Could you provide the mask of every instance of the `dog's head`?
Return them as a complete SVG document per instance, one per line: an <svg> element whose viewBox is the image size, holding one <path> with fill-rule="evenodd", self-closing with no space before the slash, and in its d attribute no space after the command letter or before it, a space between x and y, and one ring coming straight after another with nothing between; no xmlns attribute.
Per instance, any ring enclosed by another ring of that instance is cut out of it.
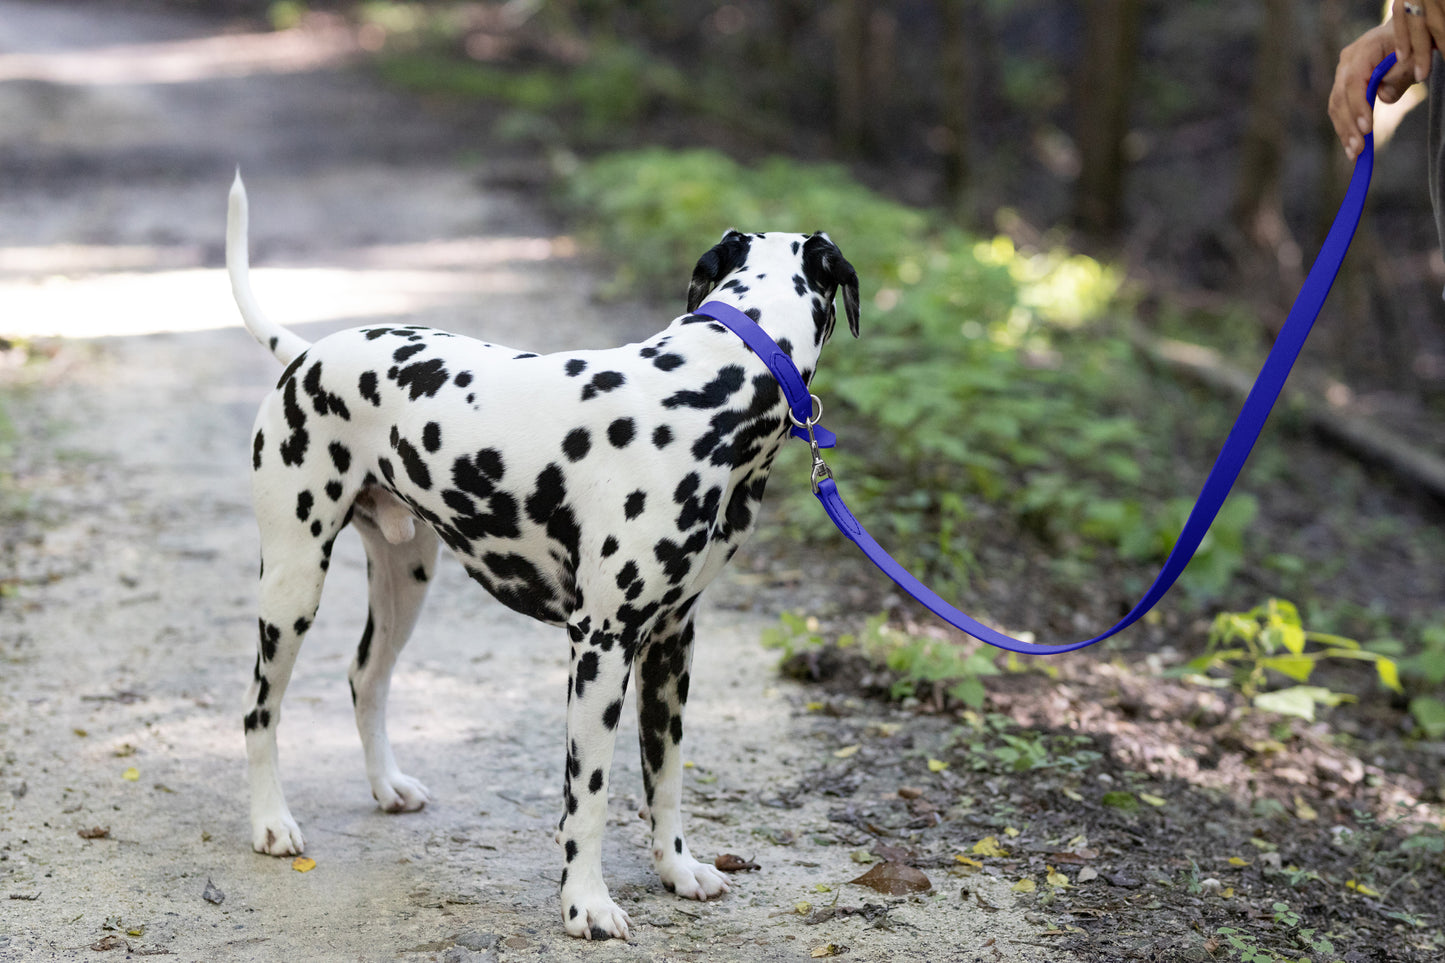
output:
<svg viewBox="0 0 1445 963"><path fill-rule="evenodd" d="M820 296L821 304L815 311L821 344L831 334L835 321L834 298L841 292L850 330L855 338L859 333L859 281L856 271L826 233L818 232L808 235L746 234L730 229L715 246L700 258L694 270L688 291L687 311L695 311L714 288L743 287L769 276L792 285L799 297L811 292ZM750 277L729 278L745 271L749 272Z"/></svg>

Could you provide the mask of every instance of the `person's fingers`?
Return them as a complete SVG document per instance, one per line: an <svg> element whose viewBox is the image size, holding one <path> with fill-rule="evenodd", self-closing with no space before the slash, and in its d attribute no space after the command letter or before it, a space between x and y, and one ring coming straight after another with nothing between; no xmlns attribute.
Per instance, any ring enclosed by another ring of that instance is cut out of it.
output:
<svg viewBox="0 0 1445 963"><path fill-rule="evenodd" d="M1349 157L1353 159L1363 147L1363 134L1368 133L1371 123L1371 113L1367 107L1364 82L1360 79L1358 70L1348 48L1342 55L1328 101L1328 114L1336 134Z"/></svg>
<svg viewBox="0 0 1445 963"><path fill-rule="evenodd" d="M1413 16L1405 12L1404 5L1405 0L1394 0L1392 7L1392 13L1389 25L1393 36L1395 50L1399 63L1410 65L1413 75L1413 41L1407 21Z"/></svg>
<svg viewBox="0 0 1445 963"><path fill-rule="evenodd" d="M1400 0L1396 4L1396 20L1402 21L1409 41L1408 57L1401 57L1412 65L1414 80L1422 81L1428 76L1433 46L1427 15L1435 11L1419 12L1425 10L1427 0L1415 0L1409 3L1409 7L1418 12L1412 13L1407 10L1405 0ZM1400 32L1397 26L1396 31L1397 42Z"/></svg>

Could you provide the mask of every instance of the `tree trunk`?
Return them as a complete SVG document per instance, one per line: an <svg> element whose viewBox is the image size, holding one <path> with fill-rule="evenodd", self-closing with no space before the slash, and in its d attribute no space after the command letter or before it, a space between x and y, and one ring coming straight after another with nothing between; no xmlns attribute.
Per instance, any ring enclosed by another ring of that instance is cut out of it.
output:
<svg viewBox="0 0 1445 963"><path fill-rule="evenodd" d="M1246 130L1241 147L1240 166L1230 213L1232 222L1254 248L1271 255L1287 288L1296 287L1301 277L1299 247L1290 235L1283 213L1281 178L1287 145L1289 104L1293 103L1296 58L1294 0L1263 0L1254 64Z"/></svg>
<svg viewBox="0 0 1445 963"><path fill-rule="evenodd" d="M1124 145L1135 75L1143 0L1084 0L1085 36L1079 88L1077 141L1080 155L1080 173L1075 194L1075 220L1083 231L1104 239L1116 234L1123 221L1124 179L1126 164Z"/></svg>

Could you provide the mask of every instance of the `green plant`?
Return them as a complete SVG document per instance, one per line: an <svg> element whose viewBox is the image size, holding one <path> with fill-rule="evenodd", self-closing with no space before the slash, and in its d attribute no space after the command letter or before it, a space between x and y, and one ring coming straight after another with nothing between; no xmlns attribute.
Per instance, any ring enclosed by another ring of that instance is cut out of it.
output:
<svg viewBox="0 0 1445 963"><path fill-rule="evenodd" d="M1033 730L1022 730L1006 715L991 713L981 718L970 712L964 716L972 722L971 730L961 730L954 735L970 767L976 771L995 772L1019 772L1032 770L1049 769L1072 773L1081 773L1102 758L1102 754L1091 748L1094 739L1084 735L1043 733Z"/></svg>
<svg viewBox="0 0 1445 963"><path fill-rule="evenodd" d="M1281 938L1311 955L1297 956L1292 952L1282 955L1261 947L1253 936L1231 927L1219 927L1215 933L1223 938L1231 950L1245 963L1312 963L1337 959L1333 941L1313 927L1304 927L1302 918L1284 902L1275 902L1272 907L1272 921Z"/></svg>
<svg viewBox="0 0 1445 963"><path fill-rule="evenodd" d="M944 639L911 635L889 627L884 613L868 618L861 635L843 634L833 643L839 648L855 648L871 662L886 668L895 676L888 695L894 700L939 692L974 709L983 706L985 692L981 677L1000 674L994 662L997 653L982 646L966 647ZM820 649L828 644L817 619L785 611L779 618L780 625L764 630L761 641L766 648L782 649L782 661L786 662L801 652Z"/></svg>
<svg viewBox="0 0 1445 963"><path fill-rule="evenodd" d="M1380 682L1395 691L1401 691L1396 662L1379 653L1363 649L1357 641L1334 635L1305 630L1296 607L1288 601L1273 599L1247 612L1226 612L1218 614L1211 625L1206 651L1175 672L1212 684L1232 685L1258 709L1314 720L1317 706L1334 706L1355 697L1308 683L1319 662L1325 659L1346 659L1373 662ZM1298 684L1275 690L1269 686L1272 672ZM1205 674L1216 669L1229 671L1229 680L1209 680Z"/></svg>

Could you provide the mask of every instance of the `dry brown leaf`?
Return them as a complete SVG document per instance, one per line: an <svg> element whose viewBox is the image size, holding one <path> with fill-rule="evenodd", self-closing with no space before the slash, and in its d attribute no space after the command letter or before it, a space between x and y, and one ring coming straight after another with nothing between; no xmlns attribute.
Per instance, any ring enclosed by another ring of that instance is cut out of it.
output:
<svg viewBox="0 0 1445 963"><path fill-rule="evenodd" d="M917 869L902 863L890 861L877 864L862 875L850 881L851 884L865 886L886 895L901 895L924 892L932 888L931 882L926 875Z"/></svg>
<svg viewBox="0 0 1445 963"><path fill-rule="evenodd" d="M733 854L725 853L717 856L714 864L716 869L725 872L734 872L758 870L762 867L757 863Z"/></svg>
<svg viewBox="0 0 1445 963"><path fill-rule="evenodd" d="M109 837L110 833L109 827L97 827L86 829L82 829L78 830L77 834L80 838L89 840L98 839L105 839Z"/></svg>

